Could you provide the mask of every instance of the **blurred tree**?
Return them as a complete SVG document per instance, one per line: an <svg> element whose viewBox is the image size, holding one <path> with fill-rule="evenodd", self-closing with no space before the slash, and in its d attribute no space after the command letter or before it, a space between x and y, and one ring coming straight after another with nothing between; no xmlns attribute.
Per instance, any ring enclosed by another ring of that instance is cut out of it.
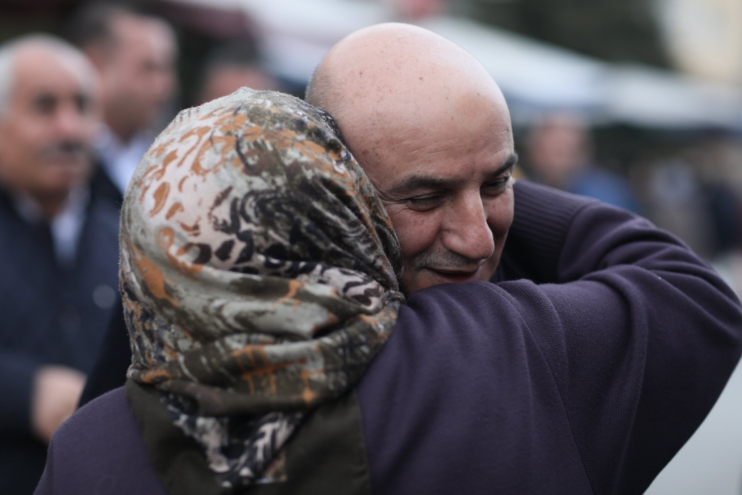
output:
<svg viewBox="0 0 742 495"><path fill-rule="evenodd" d="M499 27L609 61L634 61L665 68L670 64L661 42L659 30L651 0L464 0L449 3L450 8L456 12Z"/></svg>

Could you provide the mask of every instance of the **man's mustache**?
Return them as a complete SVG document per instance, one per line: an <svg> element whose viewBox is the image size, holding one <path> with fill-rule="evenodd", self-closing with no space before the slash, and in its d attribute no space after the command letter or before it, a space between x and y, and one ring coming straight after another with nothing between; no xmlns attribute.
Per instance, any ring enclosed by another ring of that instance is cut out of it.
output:
<svg viewBox="0 0 742 495"><path fill-rule="evenodd" d="M453 270L459 269L466 270L470 270L482 265L485 260L474 260L454 252L445 250L445 251L436 252L432 251L426 252L414 260L413 268L417 270L427 268Z"/></svg>
<svg viewBox="0 0 742 495"><path fill-rule="evenodd" d="M74 140L64 140L43 148L40 153L44 160L53 160L59 158L73 158L86 159L90 157L90 147L82 141Z"/></svg>

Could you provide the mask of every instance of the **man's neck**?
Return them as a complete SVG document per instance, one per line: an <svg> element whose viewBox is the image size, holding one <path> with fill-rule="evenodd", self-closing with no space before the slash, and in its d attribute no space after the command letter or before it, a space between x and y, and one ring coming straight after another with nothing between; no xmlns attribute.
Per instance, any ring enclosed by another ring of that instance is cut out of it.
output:
<svg viewBox="0 0 742 495"><path fill-rule="evenodd" d="M108 111L104 111L105 125L115 138L120 145L124 147L128 146L132 139L134 139L141 130L138 128L134 128L130 125L125 120L121 120L119 115L111 109Z"/></svg>
<svg viewBox="0 0 742 495"><path fill-rule="evenodd" d="M60 266L71 266L75 261L78 241L82 231L85 220L85 212L90 198L90 194L86 186L82 185L70 190L61 200L56 196L52 202L49 196L32 195L20 192L10 193L11 200L15 209L24 221L30 224L46 223L50 230L56 259Z"/></svg>
<svg viewBox="0 0 742 495"><path fill-rule="evenodd" d="M114 132L105 126L95 140L95 145L103 168L111 180L121 193L125 192L128 183L138 163L149 147L154 137L146 132L140 132L127 144L122 143Z"/></svg>
<svg viewBox="0 0 742 495"><path fill-rule="evenodd" d="M112 123L108 125L111 132L120 145L124 147L128 146L132 140L136 135L136 131L130 129L126 129L122 127L117 127Z"/></svg>
<svg viewBox="0 0 742 495"><path fill-rule="evenodd" d="M34 216L42 218L49 223L63 211L69 199L70 193L67 192L63 194L41 194L23 193L15 194L17 200L16 203L24 212L24 216L32 217Z"/></svg>

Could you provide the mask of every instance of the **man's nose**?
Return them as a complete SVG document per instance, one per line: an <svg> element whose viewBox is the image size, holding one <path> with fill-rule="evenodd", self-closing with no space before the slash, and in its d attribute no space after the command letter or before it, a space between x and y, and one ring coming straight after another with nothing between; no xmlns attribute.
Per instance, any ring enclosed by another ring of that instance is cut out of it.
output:
<svg viewBox="0 0 742 495"><path fill-rule="evenodd" d="M493 253L495 248L493 234L487 223L487 215L479 191L466 194L462 194L460 198L456 198L453 206L448 213L442 236L442 244L449 250L475 261L479 261L489 258Z"/></svg>
<svg viewBox="0 0 742 495"><path fill-rule="evenodd" d="M84 135L85 131L85 126L86 116L78 109L70 105L59 108L56 117L56 127L60 138L78 137L78 138Z"/></svg>

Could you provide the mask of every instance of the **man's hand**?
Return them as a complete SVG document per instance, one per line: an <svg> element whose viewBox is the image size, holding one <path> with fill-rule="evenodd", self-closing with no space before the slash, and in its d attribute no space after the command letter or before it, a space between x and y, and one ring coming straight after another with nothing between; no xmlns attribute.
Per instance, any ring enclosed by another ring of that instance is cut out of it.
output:
<svg viewBox="0 0 742 495"><path fill-rule="evenodd" d="M62 366L43 366L36 374L31 409L31 424L33 430L39 438L48 443L56 430L75 410L86 380L86 376L77 370Z"/></svg>

